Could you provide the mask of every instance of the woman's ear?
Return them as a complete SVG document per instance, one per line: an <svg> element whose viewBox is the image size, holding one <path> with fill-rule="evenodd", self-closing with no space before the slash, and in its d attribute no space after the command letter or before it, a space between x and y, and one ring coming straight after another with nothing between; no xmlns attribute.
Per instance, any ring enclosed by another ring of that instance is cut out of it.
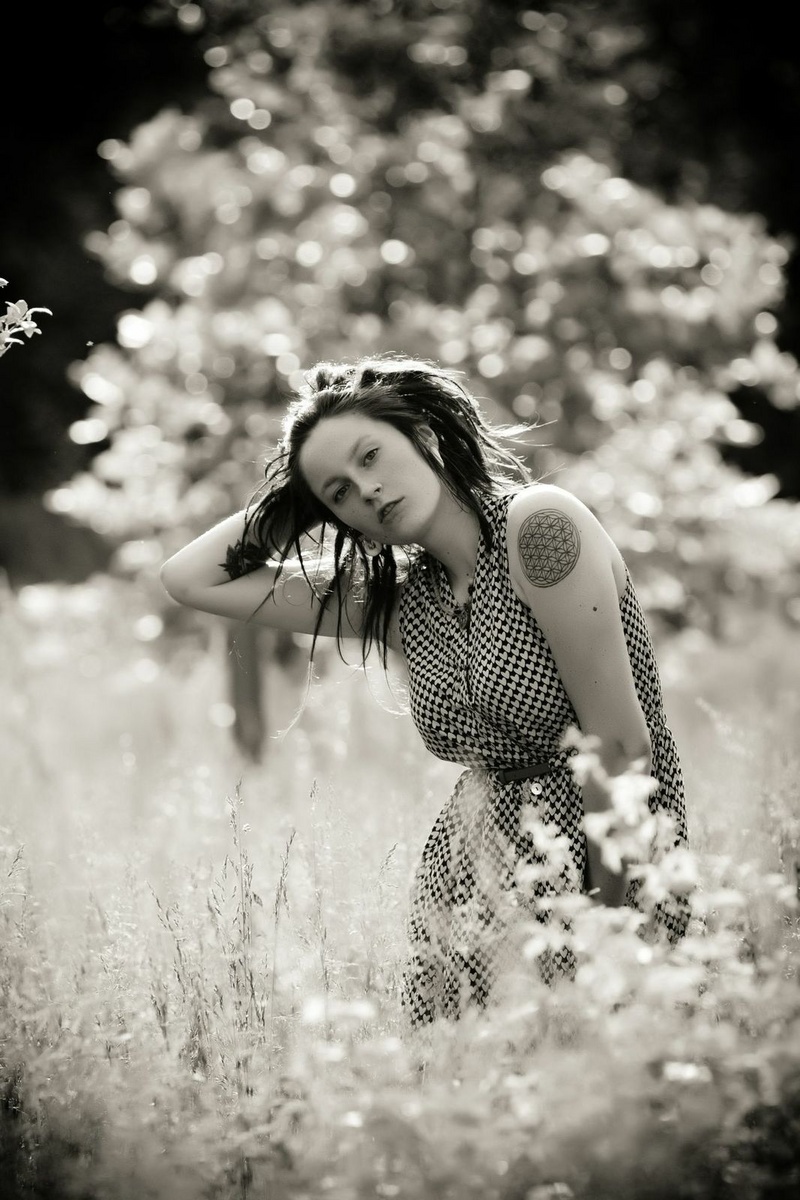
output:
<svg viewBox="0 0 800 1200"><path fill-rule="evenodd" d="M439 463L440 465L444 466L439 444L439 439L426 420L418 426L420 438Z"/></svg>

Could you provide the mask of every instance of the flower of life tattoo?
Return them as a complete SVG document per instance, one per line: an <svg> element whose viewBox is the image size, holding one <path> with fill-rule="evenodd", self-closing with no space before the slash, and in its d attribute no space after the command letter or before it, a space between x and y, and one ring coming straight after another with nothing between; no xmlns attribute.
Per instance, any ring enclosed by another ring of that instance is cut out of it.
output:
<svg viewBox="0 0 800 1200"><path fill-rule="evenodd" d="M577 566L580 550L580 534L574 522L561 511L544 509L537 512L526 518L519 531L518 546L521 561L528 580L537 587L551 587L563 579Z"/></svg>

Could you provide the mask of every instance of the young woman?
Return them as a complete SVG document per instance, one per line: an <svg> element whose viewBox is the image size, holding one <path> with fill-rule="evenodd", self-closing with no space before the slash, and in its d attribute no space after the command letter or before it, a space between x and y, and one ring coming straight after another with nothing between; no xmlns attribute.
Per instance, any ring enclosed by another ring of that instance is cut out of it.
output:
<svg viewBox="0 0 800 1200"><path fill-rule="evenodd" d="M584 889L606 905L635 904L636 883L605 868L595 843L584 835L583 814L608 807L608 795L593 778L577 783L564 735L571 726L598 739L603 767L613 775L638 764L658 782L649 807L672 818L675 846L687 842L681 763L664 712L654 648L625 563L615 545L586 505L561 487L535 482L519 457L502 444L512 431L493 429L456 375L428 362L381 355L352 364L320 364L307 374L307 390L289 406L282 441L266 468L264 485L252 503L188 545L164 564L160 578L177 602L208 612L313 635L360 639L364 661L375 644L386 667L388 649L406 660L411 714L430 752L466 767L427 839L412 890L408 928L411 946L401 999L413 1027L463 1011L464 1003L484 1004L507 964L513 923L530 912L518 867L542 865L520 813L531 811L568 838L570 853L556 882L540 879L534 894ZM682 905L661 904L657 921L671 941L684 934L687 915ZM571 971L570 955L554 953L541 968L549 979Z"/></svg>

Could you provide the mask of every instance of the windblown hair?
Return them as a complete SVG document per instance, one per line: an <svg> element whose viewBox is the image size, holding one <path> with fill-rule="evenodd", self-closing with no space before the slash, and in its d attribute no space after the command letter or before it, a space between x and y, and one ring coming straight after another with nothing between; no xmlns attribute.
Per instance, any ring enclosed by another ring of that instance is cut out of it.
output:
<svg viewBox="0 0 800 1200"><path fill-rule="evenodd" d="M345 524L313 495L299 467L299 454L313 428L323 419L352 413L389 423L408 438L455 497L477 516L488 545L493 534L480 500L526 485L533 478L523 459L502 443L530 430L530 425L489 426L476 400L458 380L457 373L419 359L382 355L363 358L353 364L320 362L305 374L306 385L289 404L276 453L266 462L265 479L248 504L243 537L228 553L227 569L233 576L252 570L269 556L282 567L289 555L296 556L308 581L301 539L315 529L320 546L328 545L333 534L333 568L331 578L317 591L321 604L311 648L312 657L325 607L336 597L339 603L337 647L342 658L342 616L346 597L351 591L363 602L362 666L377 639L385 669L390 618L396 594L399 568L391 545L370 559L364 552L358 532ZM442 464L423 438L422 427L426 422L437 436ZM411 548L405 555L408 564L418 552Z"/></svg>

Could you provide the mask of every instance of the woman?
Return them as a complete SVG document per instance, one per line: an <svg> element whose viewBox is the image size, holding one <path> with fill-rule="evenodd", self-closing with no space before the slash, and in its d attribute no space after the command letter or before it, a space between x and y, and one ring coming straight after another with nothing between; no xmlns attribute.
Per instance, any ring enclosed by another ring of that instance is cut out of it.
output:
<svg viewBox="0 0 800 1200"><path fill-rule="evenodd" d="M543 913L536 900L560 890L589 890L603 904L635 903L636 885L603 865L597 845L583 835L583 813L606 809L609 797L594 777L577 782L564 736L571 727L597 738L603 767L615 775L636 764L658 781L649 808L672 818L675 846L686 843L683 785L678 754L664 715L657 664L644 618L620 552L587 507L561 487L534 482L519 457L504 447L502 438L518 431L491 429L473 398L451 372L420 360L380 356L351 364L320 364L306 376L309 387L288 409L281 446L266 467L264 488L251 505L202 535L163 565L161 581L175 601L204 611L303 633L361 640L363 659L377 643L385 667L389 648L407 663L411 714L429 751L467 766L428 838L414 882L408 927L411 949L403 990L404 1007L413 1026L484 1004L508 964L515 917ZM520 883L520 867L542 868L521 814L532 812L566 838L570 852L555 880L539 868L533 903ZM672 941L683 934L687 915L680 905L659 907L661 926ZM558 952L541 961L547 979L571 972L570 954ZM308 540L316 534L321 552L314 554L311 573Z"/></svg>

